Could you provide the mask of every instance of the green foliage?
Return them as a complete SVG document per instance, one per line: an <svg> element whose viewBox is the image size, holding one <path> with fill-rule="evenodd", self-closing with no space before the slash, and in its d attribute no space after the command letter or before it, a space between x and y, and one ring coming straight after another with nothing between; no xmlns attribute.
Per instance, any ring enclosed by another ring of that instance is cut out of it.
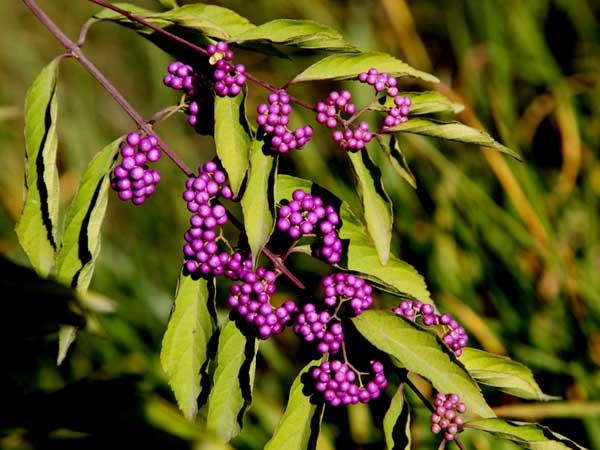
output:
<svg viewBox="0 0 600 450"><path fill-rule="evenodd" d="M233 39L234 42L239 42L266 41L271 43L284 45L304 49L330 51L345 52L356 52L357 49L344 40L343 36L338 31L314 21L305 20L277 19L268 22L237 35Z"/></svg>
<svg viewBox="0 0 600 450"><path fill-rule="evenodd" d="M407 132L426 136L430 136L448 140L479 145L493 148L501 152L509 155L516 159L521 160L520 156L512 150L497 142L488 134L465 125L459 122L441 122L429 119L415 118L400 125L390 128L390 131L403 132Z"/></svg>
<svg viewBox="0 0 600 450"><path fill-rule="evenodd" d="M265 450L306 450L311 450L315 448L324 409L323 404L316 404L311 401L310 397L303 392L305 388L302 378L306 375L309 368L317 364L313 361L303 368L295 380L290 390L286 408L274 432L272 437L265 446Z"/></svg>
<svg viewBox="0 0 600 450"><path fill-rule="evenodd" d="M404 394L404 384L401 384L396 391L392 399L389 407L384 417L383 424L386 445L389 450L410 450L411 446L411 432L410 430L411 418L409 406Z"/></svg>
<svg viewBox="0 0 600 450"><path fill-rule="evenodd" d="M233 98L227 97L223 98L216 96L215 101L215 124L214 137L217 154L228 175L229 182L234 195L237 194L244 179L248 168L250 150L252 143L252 138L245 112L245 95L240 95Z"/></svg>
<svg viewBox="0 0 600 450"><path fill-rule="evenodd" d="M359 54L353 54L331 55L315 63L294 78L291 82L295 83L318 80L338 80L356 78L361 72L365 72L372 68L376 68L380 71L386 72L397 77L412 77L431 82L438 82L437 78L431 75L413 68L406 63L384 53L372 52L363 52Z"/></svg>
<svg viewBox="0 0 600 450"><path fill-rule="evenodd" d="M494 387L503 391L521 398L532 400L550 400L557 398L544 394L534 379L531 370L525 366L506 357L492 354L480 350L469 348L464 349L460 360L468 371L479 383Z"/></svg>
<svg viewBox="0 0 600 450"><path fill-rule="evenodd" d="M361 197L367 229L376 249L380 261L383 266L387 265L389 258L393 216L392 206L389 197L385 191L381 182L381 176L380 172L370 159L367 152L348 153L357 181L357 189Z"/></svg>
<svg viewBox="0 0 600 450"><path fill-rule="evenodd" d="M56 166L57 140L56 122L57 118L57 86L58 66L61 58L57 58L41 71L28 91L25 105L26 185L26 195L23 210L16 229L20 244L27 254L34 269L43 277L48 276L54 266L58 240L59 188L58 171Z"/></svg>
<svg viewBox="0 0 600 450"><path fill-rule="evenodd" d="M525 422L505 421L498 419L485 419L481 420L471 421L466 424L468 428L484 431L510 440L527 449L538 450L585 449L569 439L542 426Z"/></svg>
<svg viewBox="0 0 600 450"><path fill-rule="evenodd" d="M252 400L252 392L256 363L256 355L258 348L258 341L254 336L246 337L233 321L228 321L223 327L220 333L213 384L208 401L207 429L226 442L230 440L239 433L243 425L243 417Z"/></svg>
<svg viewBox="0 0 600 450"><path fill-rule="evenodd" d="M194 280L190 277L181 274L174 303L174 308L163 340L160 358L163 369L166 373L180 409L188 420L193 420L197 414L198 406L197 401L200 394L203 379L207 374L209 342L215 330L216 325L214 280Z"/></svg>
<svg viewBox="0 0 600 450"><path fill-rule="evenodd" d="M422 329L413 323L390 312L382 311L367 311L352 320L361 335L379 349L397 360L400 365L410 371L415 372L431 381L436 390L445 393L460 393L462 401L466 404L469 411L484 417L496 416L486 402L479 388L464 367L435 335Z"/></svg>
<svg viewBox="0 0 600 450"><path fill-rule="evenodd" d="M245 231L254 261L257 261L273 230L275 208L273 191L274 181L277 171L277 159L263 153L264 141L254 140L251 146L250 166L245 191L241 201L244 217Z"/></svg>

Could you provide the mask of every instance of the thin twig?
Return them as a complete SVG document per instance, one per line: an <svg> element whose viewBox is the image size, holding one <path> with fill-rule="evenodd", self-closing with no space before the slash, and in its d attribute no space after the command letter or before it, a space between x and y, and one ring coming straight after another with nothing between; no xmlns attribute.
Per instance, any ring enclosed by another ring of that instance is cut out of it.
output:
<svg viewBox="0 0 600 450"><path fill-rule="evenodd" d="M194 51L208 57L208 53L206 49L176 35L160 27L153 24L147 20L128 11L112 4L104 0L87 0L89 1L120 14L132 21L151 29L157 33ZM260 79L246 71L246 78L267 90L277 93L281 89L265 81ZM290 95L289 96L290 101L309 110L313 110L316 108L309 103Z"/></svg>

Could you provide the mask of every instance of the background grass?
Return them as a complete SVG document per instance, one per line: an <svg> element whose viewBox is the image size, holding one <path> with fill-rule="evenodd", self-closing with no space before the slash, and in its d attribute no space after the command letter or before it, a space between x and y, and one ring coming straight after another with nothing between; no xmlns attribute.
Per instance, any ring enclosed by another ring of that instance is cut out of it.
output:
<svg viewBox="0 0 600 450"><path fill-rule="evenodd" d="M419 186L415 191L382 163L385 186L395 206L394 251L424 274L438 306L457 316L478 346L490 351L507 354L533 368L544 391L569 401L558 413L545 405L530 404L525 411L516 409L514 397L490 394L491 404L507 417L533 417L589 447L600 448L600 424L596 402L587 410L571 402L594 402L600 398L600 238L599 208L600 76L600 3L594 0L370 0L232 0L213 3L229 7L258 24L278 17L314 19L337 28L357 47L385 51L441 78L443 91L467 107L460 120L483 127L508 146L523 153L524 164L475 147L413 137L401 141ZM93 330L81 333L64 366L55 367L56 336L19 342L4 339L0 448L94 448L134 438L139 448L220 448L197 426L188 425L177 413L157 359L179 270L181 239L188 218L184 205L179 200L183 179L165 159L160 164L163 180L154 198L139 209L111 199L103 234L103 245L91 289L115 301L117 312L101 316ZM22 105L26 89L37 73L61 49L20 2L0 2L0 215L0 253L27 265L13 229L22 205L23 171ZM74 61L61 67L59 113L61 206L69 203L85 165L102 146L133 127L128 118ZM145 116L178 101L177 95L162 87L161 78L170 57L131 31L103 22L93 28L83 49ZM268 438L281 413L291 379L304 362L287 359L299 349L295 337L286 332L276 343L261 344L255 399L242 434L233 442L234 448L259 449ZM321 134L303 150L285 159L281 171L312 179L358 205L344 156ZM380 423L382 412L359 407L328 413L319 448L381 448L382 435L371 423ZM213 155L211 140L196 136L180 116L161 125L160 134L193 167ZM40 3L70 36L76 36L82 23L98 9L84 1L54 0ZM308 63L304 55L289 61L248 54L243 57L250 70L275 84L282 84ZM415 448L435 448L422 409L415 407ZM291 92L311 101L324 97L331 84L300 84ZM469 449L515 448L481 435L464 436ZM324 270L298 258L292 261L300 272ZM249 102L254 106L264 93L253 87ZM138 5L161 8L156 1L136 1ZM2 300L17 303L18 296L5 292ZM381 296L382 305L395 300ZM313 120L299 112L298 120Z"/></svg>

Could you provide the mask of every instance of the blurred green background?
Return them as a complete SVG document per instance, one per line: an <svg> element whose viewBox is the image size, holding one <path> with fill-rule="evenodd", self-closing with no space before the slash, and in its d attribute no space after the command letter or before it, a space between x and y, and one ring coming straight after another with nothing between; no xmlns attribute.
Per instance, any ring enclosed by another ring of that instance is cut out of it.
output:
<svg viewBox="0 0 600 450"><path fill-rule="evenodd" d="M337 28L358 48L385 51L441 78L441 91L467 107L459 118L469 125L482 127L525 157L521 164L485 149L409 136L401 142L418 184L416 191L396 176L376 153L395 211L394 251L422 272L439 307L456 315L478 347L509 356L532 367L543 390L571 402L600 400L600 152L600 2L591 0L271 0L208 2L231 8L257 24L276 18L310 18ZM80 334L65 363L56 368L57 336L24 339L2 338L3 370L0 379L0 448L102 448L135 439L136 448L222 448L202 432L201 424L190 425L178 414L157 357L168 317L181 261L181 237L187 222L187 210L179 199L184 179L164 158L160 164L163 179L156 195L139 209L110 198L101 251L91 289L117 306L114 312L102 315ZM0 1L0 218L0 253L27 266L13 229L20 212L23 195L23 100L30 81L61 49L19 1ZM133 127L129 119L76 63L68 60L61 68L59 115L59 161L62 207L73 197L81 172L97 150ZM178 101L178 96L160 83L169 56L136 34L109 22L93 26L83 50L146 117ZM286 332L278 342L261 343L255 397L243 431L231 448L260 449L270 435L284 407L289 384L305 360L288 359L300 346L293 335ZM542 404L522 404L510 396L493 394L488 397L501 416L541 421L587 447L600 449L600 407L592 402L587 410L569 403L556 409ZM301 152L296 152L281 164L281 171L314 180L359 207L344 156L321 134ZM381 411L358 407L328 413L318 448L382 448ZM193 167L213 155L212 140L197 136L179 115L160 125L159 134ZM304 54L285 60L247 53L242 56L250 71L279 86L307 65ZM41 5L71 37L98 8L84 1L40 0ZM414 448L437 448L427 428L426 411L415 405ZM466 447L480 450L518 448L482 435L465 435ZM290 91L312 102L325 96L330 84L302 84ZM291 260L301 272L324 271L300 257ZM249 99L251 112L264 93L253 86ZM3 302L19 302L18 297L3 291ZM160 9L160 2L139 1L135 4ZM396 300L382 296L380 302L389 306ZM298 111L298 121L313 119Z"/></svg>

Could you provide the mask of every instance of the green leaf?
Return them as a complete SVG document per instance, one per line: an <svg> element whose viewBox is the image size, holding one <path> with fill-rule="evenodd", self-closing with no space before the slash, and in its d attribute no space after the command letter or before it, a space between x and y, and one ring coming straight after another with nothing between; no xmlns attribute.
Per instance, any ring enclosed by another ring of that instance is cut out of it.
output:
<svg viewBox="0 0 600 450"><path fill-rule="evenodd" d="M241 332L233 321L228 321L220 333L215 373L213 379L213 386L208 401L207 429L226 442L230 440L239 433L243 425L243 417L252 400L252 390L254 379L258 342L255 337L247 337Z"/></svg>
<svg viewBox="0 0 600 450"><path fill-rule="evenodd" d="M397 138L393 135L382 135L376 138L395 172L406 181L414 188L416 189L416 179L411 171L406 158L400 147Z"/></svg>
<svg viewBox="0 0 600 450"><path fill-rule="evenodd" d="M238 35L246 31L255 27L245 18L230 9L214 5L209 5L197 3L195 4L185 5L160 14L156 14L151 17L157 19L166 20L182 27L193 29L200 31L208 36L220 39L228 39L232 36Z"/></svg>
<svg viewBox="0 0 600 450"><path fill-rule="evenodd" d="M59 178L56 164L57 142L56 122L57 118L57 81L60 58L56 58L42 70L28 90L25 105L25 141L26 149L25 182L26 193L23 211L16 227L17 236L34 269L43 277L48 277L54 264L57 247L57 233L56 226L58 222L59 206Z"/></svg>
<svg viewBox="0 0 600 450"><path fill-rule="evenodd" d="M381 173L371 160L366 150L361 152L349 152L348 156L352 164L355 175L358 183L357 187L362 201L363 210L368 232L376 248L381 264L385 266L389 260L392 231L393 214L391 202L383 187L381 180Z"/></svg>
<svg viewBox="0 0 600 450"><path fill-rule="evenodd" d="M410 411L408 403L405 399L404 394L404 383L400 385L393 397L390 405L383 419L383 425L386 444L388 450L410 450L411 446L410 417Z"/></svg>
<svg viewBox="0 0 600 450"><path fill-rule="evenodd" d="M541 420L551 418L573 418L600 417L600 402L596 401L556 401L558 402L528 403L512 403L499 406L494 409L498 417L523 419L529 421Z"/></svg>
<svg viewBox="0 0 600 450"><path fill-rule="evenodd" d="M355 52L359 51L355 47L348 43L338 31L314 21L310 20L277 19L263 24L249 30L239 35L233 37L232 41L237 43L256 41L262 41L305 49L331 51L344 52Z"/></svg>
<svg viewBox="0 0 600 450"><path fill-rule="evenodd" d="M423 91L419 92L403 92L398 95L407 96L411 99L410 115L419 115L437 113L450 113L457 114L464 110L464 105L453 102L438 91ZM386 97L385 106L388 107L395 107L394 98Z"/></svg>
<svg viewBox="0 0 600 450"><path fill-rule="evenodd" d="M496 141L488 134L484 132L468 126L459 122L443 122L420 118L411 118L406 122L395 127L391 127L388 132L406 132L448 140L479 145L496 149L502 153L509 155L518 160L523 160L517 153Z"/></svg>
<svg viewBox="0 0 600 450"><path fill-rule="evenodd" d="M93 159L84 172L77 192L67 212L62 244L57 255L57 279L62 283L76 289L80 292L85 292L89 285L100 250L101 227L105 214L108 201L108 191L110 184L110 173L117 159L120 139L108 145ZM61 364L76 336L77 328L70 326L63 326L59 333L59 350L56 364Z"/></svg>
<svg viewBox="0 0 600 450"><path fill-rule="evenodd" d="M256 140L252 144L250 166L248 178L245 191L241 201L244 218L245 230L255 263L258 259L273 230L275 209L274 190L275 179L277 171L277 158L263 153L264 142Z"/></svg>
<svg viewBox="0 0 600 450"><path fill-rule="evenodd" d="M107 145L99 152L90 163L84 172L77 192L66 214L65 225L62 244L57 254L57 279L62 283L82 291L86 291L89 285L94 268L95 262L100 251L101 226L104 218L108 201L108 193L110 185L110 173L116 162L121 138Z"/></svg>
<svg viewBox="0 0 600 450"><path fill-rule="evenodd" d="M376 52L365 52L357 54L350 54L332 55L320 60L306 69L292 80L292 83L317 80L324 80L331 79L336 80L356 78L360 73L368 71L371 68L376 68L380 71L386 72L397 77L410 77L432 82L440 82L437 78L427 73L417 70L406 63L387 54Z"/></svg>
<svg viewBox="0 0 600 450"><path fill-rule="evenodd" d="M322 403L317 404L313 403L309 397L303 393L304 384L303 380L307 373L310 367L318 365L318 361L313 361L303 368L295 380L291 388L287 405L285 411L276 428L273 435L264 448L266 450L311 450L316 448L316 443L318 436L324 408Z"/></svg>
<svg viewBox="0 0 600 450"><path fill-rule="evenodd" d="M480 350L469 348L465 348L461 356L460 360L472 376L480 383L500 389L502 391L518 397L533 400L552 400L557 398L543 393L536 382L530 369L522 364L512 360L507 357L496 355Z"/></svg>
<svg viewBox="0 0 600 450"><path fill-rule="evenodd" d="M202 377L206 376L203 367L207 361L208 347L209 341L215 329L216 317L214 280L195 280L182 274L180 276L173 310L163 339L160 358L162 366L168 377L169 383L175 395L179 407L189 420L193 420L196 415L198 407L197 400L201 390Z"/></svg>
<svg viewBox="0 0 600 450"><path fill-rule="evenodd" d="M365 312L352 320L359 332L372 344L382 351L395 358L408 370L416 373L431 381L436 390L443 393L458 393L470 412L486 418L496 416L486 402L478 386L452 352L441 341L438 337L411 322L388 311L373 310Z"/></svg>
<svg viewBox="0 0 600 450"><path fill-rule="evenodd" d="M585 450L585 448L575 443L569 439L541 425L524 422L512 421L506 421L499 419L485 419L470 421L465 424L465 427L490 433L496 436L507 439L516 443L524 448L534 450L554 450L577 449Z"/></svg>
<svg viewBox="0 0 600 450"><path fill-rule="evenodd" d="M412 297L428 303L433 303L423 277L409 264L391 254L386 266L382 265L374 248L369 238L365 227L352 212L347 202L341 201L339 212L342 223L339 233L342 240L348 243L346 256L339 265L343 268L354 271L375 283L381 288L397 295ZM291 198L293 191L300 188L318 195L324 194L333 197L331 193L307 180L287 175L278 175L276 186L276 202Z"/></svg>
<svg viewBox="0 0 600 450"><path fill-rule="evenodd" d="M173 9L171 8L176 8L179 6L176 0L158 0L160 4L166 8Z"/></svg>
<svg viewBox="0 0 600 450"><path fill-rule="evenodd" d="M245 112L245 102L246 94L231 98L215 96L215 129L214 136L217 154L227 172L232 191L237 195L248 168L249 156L249 151L251 144L251 135Z"/></svg>

